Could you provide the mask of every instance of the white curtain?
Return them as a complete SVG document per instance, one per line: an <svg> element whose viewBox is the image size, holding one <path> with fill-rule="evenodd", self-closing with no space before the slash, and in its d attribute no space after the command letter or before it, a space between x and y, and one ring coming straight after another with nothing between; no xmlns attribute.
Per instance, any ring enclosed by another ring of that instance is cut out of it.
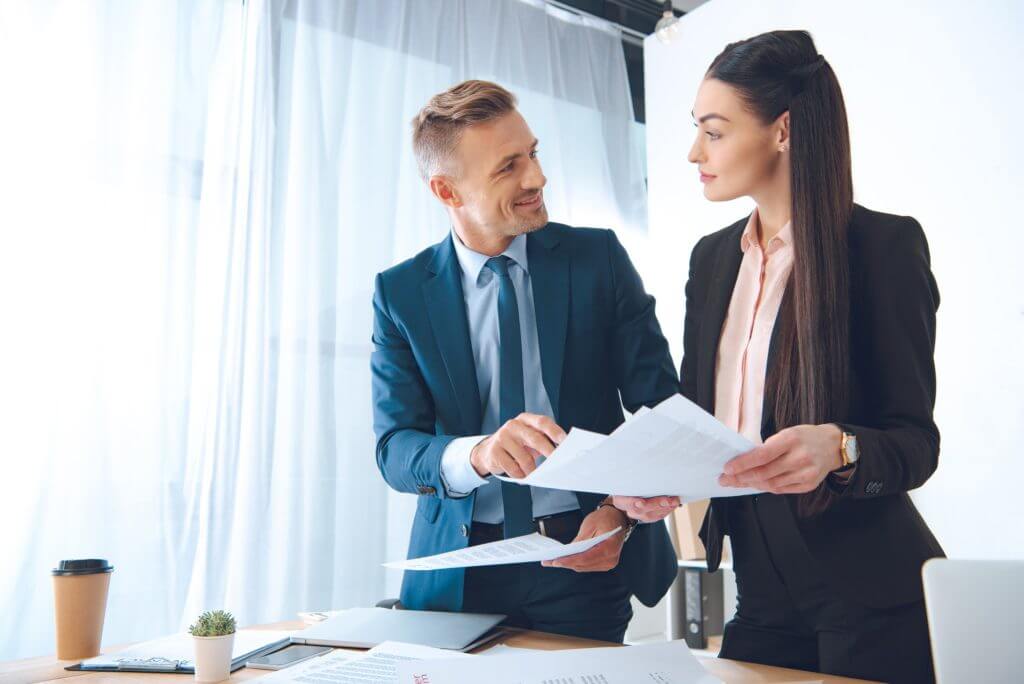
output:
<svg viewBox="0 0 1024 684"><path fill-rule="evenodd" d="M202 609L227 608L244 624L290 619L298 611L365 605L397 593L399 576L382 570L381 561L404 555L412 498L389 493L374 466L368 363L373 275L444 236L449 224L415 173L407 123L431 95L467 77L495 79L514 91L536 135L549 184L546 197L554 220L642 232L647 220L642 145L634 126L620 38L608 27L521 0L177 0L102 2L17 0L0 4L0 310L0 646L0 660L53 652L51 568L61 558L103 557L115 564L103 642L120 644L182 629Z"/></svg>

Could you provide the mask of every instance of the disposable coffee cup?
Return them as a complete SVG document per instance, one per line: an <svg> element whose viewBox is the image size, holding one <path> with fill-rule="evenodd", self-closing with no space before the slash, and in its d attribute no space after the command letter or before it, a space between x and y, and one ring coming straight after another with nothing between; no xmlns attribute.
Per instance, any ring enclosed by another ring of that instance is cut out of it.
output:
<svg viewBox="0 0 1024 684"><path fill-rule="evenodd" d="M62 660L81 660L99 655L110 577L114 568L104 559L84 559L80 560L62 560L52 572L54 589L57 659Z"/></svg>

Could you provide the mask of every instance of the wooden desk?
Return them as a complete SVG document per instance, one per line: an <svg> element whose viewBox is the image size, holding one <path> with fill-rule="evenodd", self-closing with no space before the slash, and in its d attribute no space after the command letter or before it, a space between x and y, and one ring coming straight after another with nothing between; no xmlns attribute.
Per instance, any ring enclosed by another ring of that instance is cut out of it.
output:
<svg viewBox="0 0 1024 684"><path fill-rule="evenodd" d="M59 682L65 684L103 683L108 684L153 684L159 682L170 684L188 684L194 680L191 675L169 674L90 672L66 671L64 667L74 663L70 661L58 661L51 656L0 663L0 684L35 684L41 682ZM817 682L828 684L863 682L858 680L706 657L698 657L706 669L726 683L780 683ZM548 650L575 648L602 647L613 645L609 643L536 632L515 630L510 635L495 642L515 647ZM266 675L270 671L250 668L243 668L233 673L228 682L241 682ZM303 623L295 621L261 626L262 628L292 630L305 628Z"/></svg>

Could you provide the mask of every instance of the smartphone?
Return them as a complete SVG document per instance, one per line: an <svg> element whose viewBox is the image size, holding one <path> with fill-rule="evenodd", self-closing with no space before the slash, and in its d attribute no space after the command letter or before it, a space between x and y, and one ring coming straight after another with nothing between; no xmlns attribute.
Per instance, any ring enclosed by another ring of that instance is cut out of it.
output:
<svg viewBox="0 0 1024 684"><path fill-rule="evenodd" d="M250 659L246 662L246 666L260 669L277 670L282 669L303 661L325 654L333 649L329 647L301 645L291 645L272 653Z"/></svg>

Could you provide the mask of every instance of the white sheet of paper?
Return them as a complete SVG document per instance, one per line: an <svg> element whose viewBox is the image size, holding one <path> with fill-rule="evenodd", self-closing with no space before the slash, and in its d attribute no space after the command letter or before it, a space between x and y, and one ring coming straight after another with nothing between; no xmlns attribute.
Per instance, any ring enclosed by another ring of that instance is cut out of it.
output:
<svg viewBox="0 0 1024 684"><path fill-rule="evenodd" d="M713 497L729 497L758 493L755 489L723 487L717 481L726 462L754 447L753 443L731 429L678 393L650 410L641 409L610 435L604 436L574 428L546 461L523 479L499 478L518 484L568 490L645 497L674 494L686 501L695 501Z"/></svg>
<svg viewBox="0 0 1024 684"><path fill-rule="evenodd" d="M277 683L290 682L308 682L336 684L392 684L397 681L397 669L399 665L411 661L470 658L467 654L406 643L388 641L380 644L369 651L361 652L336 649L330 653L259 678L261 682Z"/></svg>
<svg viewBox="0 0 1024 684"><path fill-rule="evenodd" d="M617 528L601 535L577 542L565 544L537 533L478 545L430 556L407 560L384 563L385 567L408 570L428 570L499 565L552 560L566 556L581 553L606 540L622 528Z"/></svg>
<svg viewBox="0 0 1024 684"><path fill-rule="evenodd" d="M445 660L402 663L397 667L399 684L416 684L423 681L432 684L451 684L469 682L487 682L491 684L543 684L553 682L600 682L604 684L635 684L640 681L655 684L722 684L720 680L709 673L697 660L682 640L624 647L578 649L555 651L514 653L461 660Z"/></svg>

